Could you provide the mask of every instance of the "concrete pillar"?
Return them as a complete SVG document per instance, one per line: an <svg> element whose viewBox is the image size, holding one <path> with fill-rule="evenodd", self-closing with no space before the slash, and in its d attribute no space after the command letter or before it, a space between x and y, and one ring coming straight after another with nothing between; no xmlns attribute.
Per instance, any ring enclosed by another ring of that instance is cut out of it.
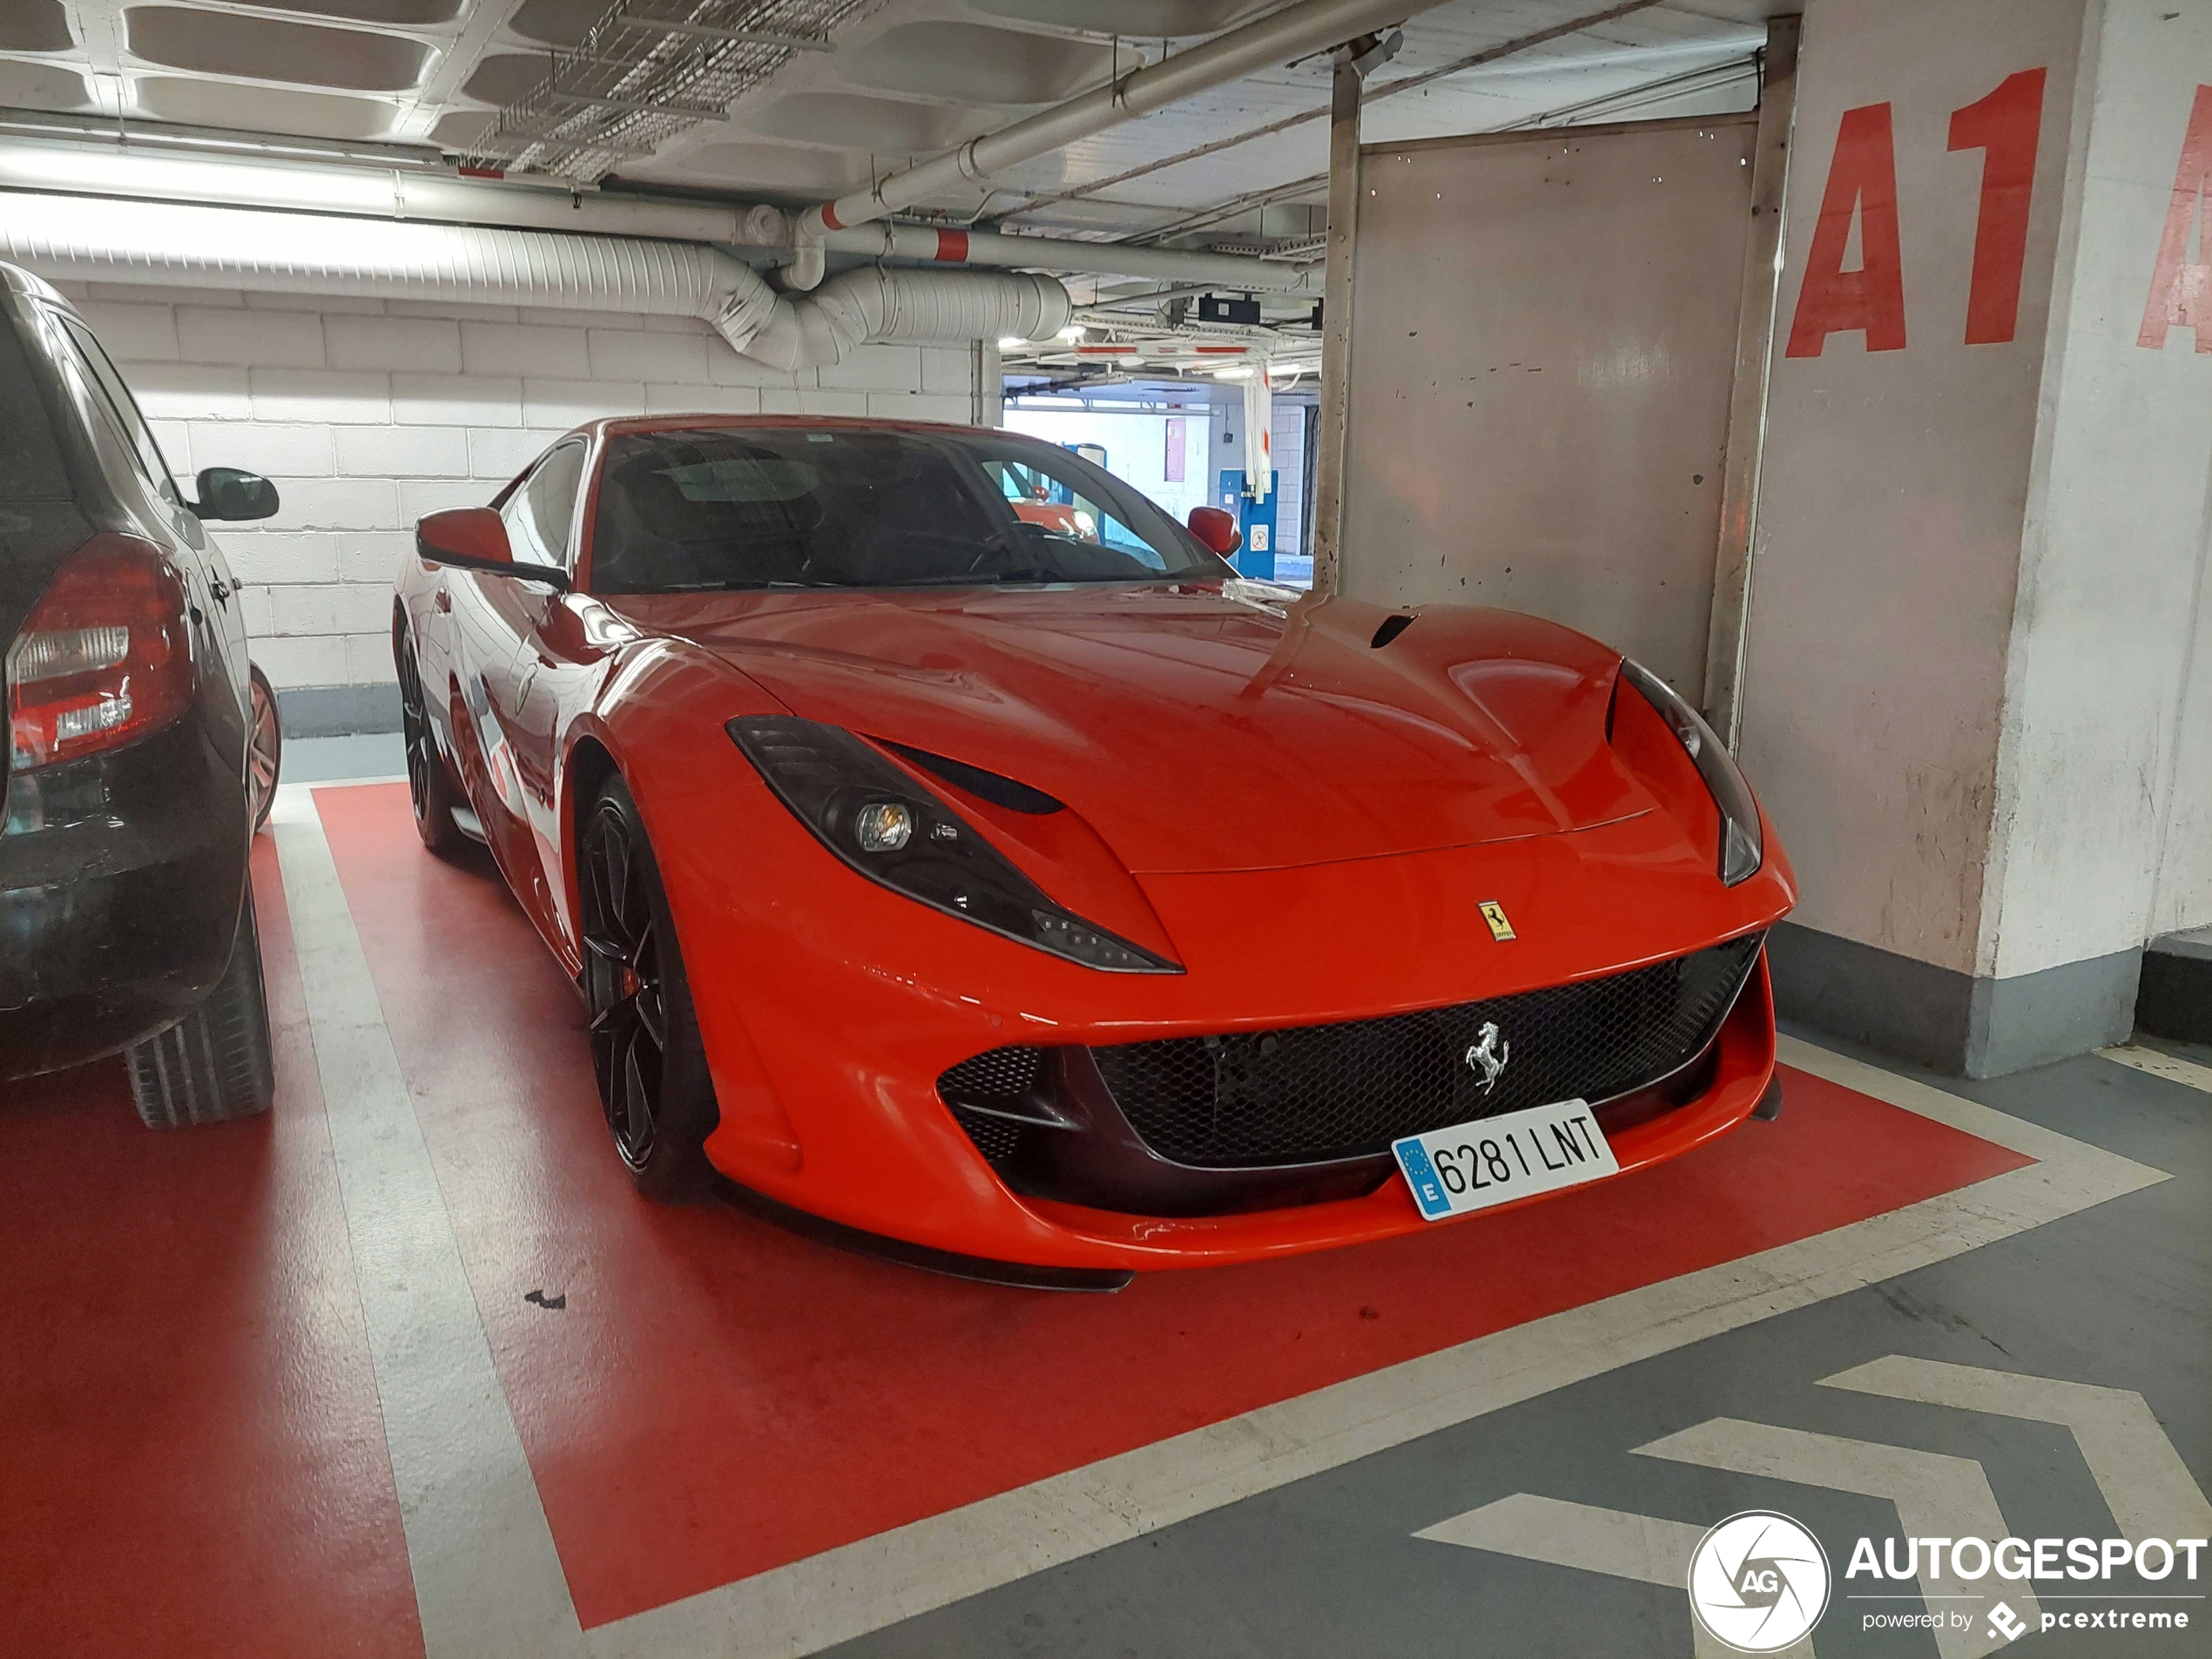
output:
<svg viewBox="0 0 2212 1659"><path fill-rule="evenodd" d="M2159 932L2212 922L2212 642L2204 576L2212 423L2212 0L1811 0L1806 9L1782 287L1753 568L1741 751L1804 880L1804 902L1773 942L1777 999L1784 1015L1970 1076L1994 1075L2126 1036L2144 942Z"/></svg>

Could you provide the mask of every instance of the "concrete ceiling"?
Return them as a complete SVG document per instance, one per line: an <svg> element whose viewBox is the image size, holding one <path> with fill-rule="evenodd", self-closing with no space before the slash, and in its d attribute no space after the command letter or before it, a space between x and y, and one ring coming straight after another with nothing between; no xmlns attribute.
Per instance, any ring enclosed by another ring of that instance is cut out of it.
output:
<svg viewBox="0 0 2212 1659"><path fill-rule="evenodd" d="M552 50L577 44L607 8L600 0L0 0L0 105L295 136L465 147L497 112L543 81ZM883 0L836 32L833 52L800 51L731 106L729 121L700 123L621 166L621 179L792 200L848 188L887 168L988 131L1235 23L1280 8L1284 0ZM1742 60L1760 39L1764 17L1795 8L1769 0L1673 0L1372 106L1366 136L1380 142L1532 123L1545 116L1705 113L1749 105L1749 84L1705 73ZM1157 229L1224 202L1320 172L1325 167L1325 122L1143 174L1091 197L1024 210L1030 203L1326 104L1327 66L1318 60L1249 78L1028 164L947 210L1014 218L1019 228L1109 236ZM1373 88L1603 8L1605 0L1451 0L1406 24L1405 51L1374 78ZM1247 231L1297 233L1295 206L1278 229L1248 213L1235 222ZM1597 102L1681 78L1683 85L1632 97L1625 107ZM658 14L693 16L704 8L658 1Z"/></svg>

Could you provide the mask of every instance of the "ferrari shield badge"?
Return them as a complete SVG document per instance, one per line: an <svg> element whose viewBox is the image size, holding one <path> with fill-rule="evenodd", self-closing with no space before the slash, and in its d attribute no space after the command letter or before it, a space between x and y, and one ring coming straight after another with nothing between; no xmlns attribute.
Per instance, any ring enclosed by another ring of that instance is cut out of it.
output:
<svg viewBox="0 0 2212 1659"><path fill-rule="evenodd" d="M1479 907L1495 941L1502 942L1514 941L1517 936L1501 903L1495 900L1481 901Z"/></svg>

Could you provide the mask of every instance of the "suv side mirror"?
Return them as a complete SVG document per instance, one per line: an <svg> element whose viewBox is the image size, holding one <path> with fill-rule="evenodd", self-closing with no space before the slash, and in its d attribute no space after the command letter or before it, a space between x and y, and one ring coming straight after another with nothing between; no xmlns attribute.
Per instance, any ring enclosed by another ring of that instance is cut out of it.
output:
<svg viewBox="0 0 2212 1659"><path fill-rule="evenodd" d="M1192 509L1188 517L1188 528L1201 543L1224 558L1237 551L1243 546L1244 536L1232 515L1219 508L1203 506Z"/></svg>
<svg viewBox="0 0 2212 1659"><path fill-rule="evenodd" d="M279 511L280 499L275 485L258 475L230 468L210 467L198 472L196 484L198 501L193 511L202 521L251 521L268 518Z"/></svg>
<svg viewBox="0 0 2212 1659"><path fill-rule="evenodd" d="M568 572L557 567L516 562L502 517L495 509L479 507L448 509L424 516L416 525L416 555L426 563L539 582L565 591L571 585Z"/></svg>

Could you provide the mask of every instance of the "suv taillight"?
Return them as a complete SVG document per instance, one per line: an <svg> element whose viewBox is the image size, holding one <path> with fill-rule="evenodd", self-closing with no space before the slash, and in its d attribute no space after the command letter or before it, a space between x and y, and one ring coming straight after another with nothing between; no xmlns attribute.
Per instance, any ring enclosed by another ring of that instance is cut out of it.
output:
<svg viewBox="0 0 2212 1659"><path fill-rule="evenodd" d="M123 535L101 535L78 550L62 565L6 653L4 668L11 769L35 767L109 750L149 734L182 714L192 700L193 675L184 595L177 573L152 543Z"/></svg>

